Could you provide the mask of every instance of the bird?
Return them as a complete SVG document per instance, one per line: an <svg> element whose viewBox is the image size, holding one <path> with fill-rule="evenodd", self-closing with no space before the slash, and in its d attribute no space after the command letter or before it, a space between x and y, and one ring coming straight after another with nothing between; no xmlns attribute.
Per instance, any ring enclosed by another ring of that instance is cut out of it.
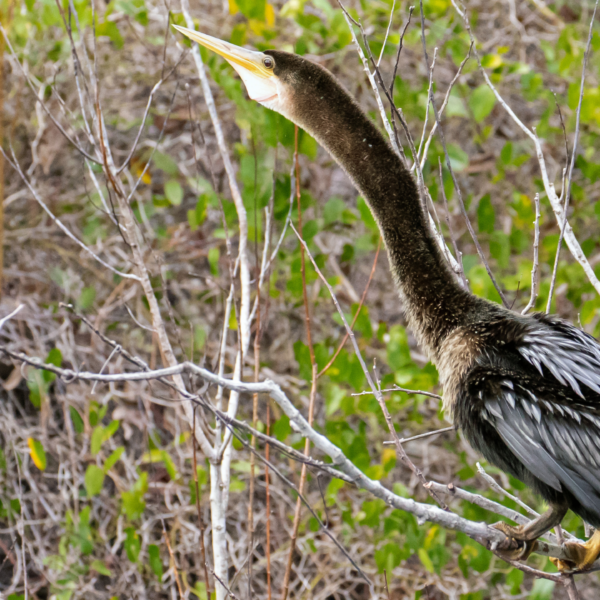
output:
<svg viewBox="0 0 600 600"><path fill-rule="evenodd" d="M554 561L561 572L587 570L600 554L600 344L593 337L559 317L542 313L523 315L475 295L458 282L433 235L416 182L398 154L341 83L323 67L299 55L274 49L261 52L242 48L194 30L173 25L183 35L224 57L241 77L250 98L279 113L313 136L343 169L367 203L377 223L387 250L392 276L408 323L418 342L438 370L443 390L443 409L471 446L493 465L527 485L547 502L548 510L525 525L511 526L503 522L492 525L506 534L510 542L503 555L512 560L526 560L536 546L536 539L560 524L569 508L596 529L587 542L567 542L563 547L564 559Z"/></svg>

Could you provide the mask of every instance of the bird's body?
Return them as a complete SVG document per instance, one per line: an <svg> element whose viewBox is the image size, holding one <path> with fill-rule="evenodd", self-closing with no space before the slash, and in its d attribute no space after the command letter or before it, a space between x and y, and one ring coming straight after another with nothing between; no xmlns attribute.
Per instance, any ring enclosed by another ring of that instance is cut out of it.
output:
<svg viewBox="0 0 600 600"><path fill-rule="evenodd" d="M550 511L521 528L500 527L509 535L528 544L559 523L569 507L594 527L600 528L600 346L595 339L561 319L539 314L523 316L471 294L458 283L430 230L415 182L401 159L343 87L327 70L298 56L273 50L263 53L244 50L190 30L179 28L184 34L224 56L242 76L251 97L290 119L318 140L346 172L371 208L387 247L392 271L409 324L419 343L438 368L444 391L444 407L471 445L491 463L530 486L550 504ZM587 545L572 545L573 563L584 568L600 554L600 536L595 535Z"/></svg>
<svg viewBox="0 0 600 600"><path fill-rule="evenodd" d="M583 361L589 362L589 371L581 373L582 379L595 378L588 382L597 388L600 383L600 348L595 340L563 321L543 315L525 317L509 314L496 319L477 322L455 333L465 346L475 348L470 360L471 365L456 382L452 408L454 422L463 432L469 443L491 463L525 483L538 493L551 505L568 507L596 528L600 527L600 394L576 378Z"/></svg>

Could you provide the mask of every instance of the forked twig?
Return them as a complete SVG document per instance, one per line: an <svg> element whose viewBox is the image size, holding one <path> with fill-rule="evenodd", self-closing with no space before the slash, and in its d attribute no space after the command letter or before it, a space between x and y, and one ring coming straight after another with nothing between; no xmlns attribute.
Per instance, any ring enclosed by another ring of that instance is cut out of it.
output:
<svg viewBox="0 0 600 600"><path fill-rule="evenodd" d="M576 114L576 120L575 133L568 174L567 184L563 212L564 217L560 232L555 258L546 311L549 314L551 305L556 279L561 249L567 223L567 216L571 193L574 166L577 152L577 145L579 140L581 111L584 93L584 88L587 64L591 50L591 46L594 22L599 0L596 1L590 23L587 43L583 61L578 104Z"/></svg>

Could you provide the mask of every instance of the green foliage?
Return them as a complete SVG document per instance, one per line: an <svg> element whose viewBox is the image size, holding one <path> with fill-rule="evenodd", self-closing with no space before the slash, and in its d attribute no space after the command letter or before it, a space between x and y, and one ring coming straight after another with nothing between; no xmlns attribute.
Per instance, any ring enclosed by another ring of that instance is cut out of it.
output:
<svg viewBox="0 0 600 600"><path fill-rule="evenodd" d="M47 400L48 391L52 382L56 379L56 375L50 371L34 369L31 369L27 381L27 386L29 390L29 398L31 402L36 408L40 408L43 402ZM58 348L55 348L50 351L45 360L45 363L54 365L60 367L62 363L62 354Z"/></svg>
<svg viewBox="0 0 600 600"><path fill-rule="evenodd" d="M90 497L97 495L101 492L104 480L104 470L97 466L92 464L87 467L84 480L87 494Z"/></svg>
<svg viewBox="0 0 600 600"><path fill-rule="evenodd" d="M142 472L130 491L125 491L121 493L122 506L122 510L130 520L134 520L140 517L144 510L145 510L146 504L144 500L144 496L148 489L148 475L146 472Z"/></svg>
<svg viewBox="0 0 600 600"><path fill-rule="evenodd" d="M491 234L494 233L495 223L495 211L492 205L490 195L486 194L479 202L477 213L479 231Z"/></svg>
<svg viewBox="0 0 600 600"><path fill-rule="evenodd" d="M534 583L533 587L529 595L529 600L549 600L553 597L553 593L556 583L552 581L545 579L537 579Z"/></svg>
<svg viewBox="0 0 600 600"><path fill-rule="evenodd" d="M79 434L84 432L84 423L82 418L79 412L72 406L69 406L69 412L70 416L75 432Z"/></svg>
<svg viewBox="0 0 600 600"><path fill-rule="evenodd" d="M33 461L37 468L42 471L46 470L47 463L47 459L45 450L43 444L39 440L32 438L28 438L28 445L30 450L30 454Z"/></svg>
<svg viewBox="0 0 600 600"><path fill-rule="evenodd" d="M166 182L164 188L165 195L168 201L174 206L178 206L182 203L184 194L183 189L181 185L177 180L171 179Z"/></svg>
<svg viewBox="0 0 600 600"><path fill-rule="evenodd" d="M141 547L141 541L139 535L133 527L129 527L125 529L126 537L124 544L125 552L126 550L127 558L133 563L137 562L139 555Z"/></svg>
<svg viewBox="0 0 600 600"><path fill-rule="evenodd" d="M492 90L486 84L482 84L472 92L469 98L468 103L474 118L477 123L481 123L492 111L496 103L496 98Z"/></svg>
<svg viewBox="0 0 600 600"><path fill-rule="evenodd" d="M158 546L151 543L148 547L148 561L151 568L153 572L160 581L163 575L163 566L162 561L160 557L160 550Z"/></svg>
<svg viewBox="0 0 600 600"><path fill-rule="evenodd" d="M131 160L131 175L142 179L131 205L152 251L163 259L174 282L173 321L192 360L212 363L223 331L213 320L227 297L237 246L238 216L219 165L211 167L214 137L191 78L192 119L186 95L179 87L165 122L175 77L170 77L154 99L140 144ZM49 593L60 600L71 598L86 577L114 577L119 568L104 557L107 540L117 539L117 520L124 533L123 553L146 581L159 588L169 559L163 542L149 543L141 523L154 517L160 494L148 494L149 482L177 488L178 499L195 506L196 494L188 453L177 448L190 438L171 439L158 422L147 447L136 448L136 424L110 419L122 391L117 394L82 399L67 408L77 446L89 451L77 513L63 515L60 546L47 562L55 583ZM503 110L471 58L451 93L443 118L449 158L463 191L467 211L495 275L519 309L530 292L536 192L543 191L531 142L501 116ZM374 550L370 556L380 573L406 567L426 577L443 577L445 568L468 581L483 576L500 595L524 595L539 600L553 596L553 582L524 580L522 571L509 568L467 537L418 523L412 516L362 495L340 480L332 479L323 491L336 533L343 542L357 535ZM291 220L297 226L298 211L289 176L294 145L294 127L284 118L250 101L237 75L223 59L203 51L247 214L253 287L267 231L264 209L272 204L271 250L284 228L292 200ZM303 238L338 296L348 323L357 315L356 292L360 298L379 238L379 228L364 199L314 179L332 165L313 137L300 130ZM581 23L562 23L552 42L538 38L534 62L523 64L521 54L502 40L479 48L483 67L502 95L553 152L551 171L561 172L564 137L552 92L555 88L568 134L573 132L586 30ZM320 57L354 90L364 106L373 106L362 97L364 81L344 15L335 1L304 0L270 3L266 0L229 0L229 16L210 34L229 32L231 43L262 49L274 47ZM364 472L406 498L413 493L392 449L381 444L389 433L373 394L354 395L367 389L365 376L349 341L317 384L316 425ZM110 69L101 89L109 134L131 141L140 125L147 92L173 66L169 36L165 64L151 72L135 66L135 82L144 93L133 95L124 116L114 109L114 80L127 87L125 68L146 52L161 58L165 34L148 15L157 8L142 0L113 0L94 15L99 58L110 55ZM303 322L303 289L299 243L289 228L275 256L261 297L267 342L260 356L261 368L279 360L295 397L307 396L313 370ZM382 250L374 280L354 327L356 341L385 389L397 386L440 392L436 368L422 360L394 297L384 295L391 284ZM65 97L72 86L71 50L57 3L28 0L17 6L8 34L18 56L26 61L47 100ZM600 177L600 97L597 61L592 60L581 113L581 135L571 202L572 224L588 258L598 254L600 210L596 187ZM444 190L471 290L480 296L499 303L499 298L466 230L439 138L435 135L422 171L449 240L441 194ZM446 91L445 71L454 73L469 49L469 37L450 0L425 0L428 49L439 47L434 87L438 101ZM94 273L62 253L46 274L59 294L42 302L49 311L57 310L58 297L90 315L103 306L109 293ZM411 67L421 54L420 26L407 30L394 95L413 133L422 131L429 83L426 72ZM101 166L91 165L101 189L79 190L81 202L57 196L51 208L72 223L81 212L81 237L87 245L108 244L117 231L103 212L100 195L112 202ZM311 311L314 353L319 372L332 359L346 331L309 260L305 263ZM566 289L554 306L579 316L585 329L600 334L600 302L578 266L564 249L558 269L558 286ZM398 2L385 49L383 43L392 2L360 3L351 13L366 25L375 57L383 50L384 74L389 77L408 6ZM400 434L415 434L443 426L438 401L419 394L392 392L384 397ZM541 288L537 308L545 307L559 232L548 200L542 192ZM30 401L37 408L54 407L54 373L28 369L26 383ZM457 480L475 489L473 459L453 442L443 449ZM113 337L135 330L127 342L150 355L151 337L115 315L102 323ZM49 435L27 443L36 467L53 471L56 454ZM302 449L303 443L284 414L273 411L270 427L273 437ZM246 491L251 468L239 444L230 492ZM14 523L22 514L19 499L2 489L0 496L0 518ZM71 7L90 41L91 4L76 0ZM473 520L493 522L494 517L479 508L456 502L451 509ZM32 109L29 121L19 122L16 140L35 139L38 115ZM238 334L239 291L236 286L227 342L235 345ZM301 525L308 535L302 548L315 548L318 522L308 518ZM207 465L196 468L202 504L209 502ZM115 518L99 525L96 509L102 503L113 503ZM511 478L509 488L534 504L534 499L521 483ZM151 281L161 303L168 297L158 276ZM204 583L186 581L189 590L204 600ZM176 5L169 7L171 23L186 24ZM0 448L0 471L5 473L11 453ZM61 366L60 350L52 349L45 361ZM285 343L272 334L286 318ZM463 595L466 599L487 598L487 591ZM177 75L194 65L186 58L178 67ZM35 65L51 66L53 81ZM188 135L192 129L198 157L193 155ZM26 93L16 84L10 101ZM218 22L211 13L199 28ZM594 54L600 50L600 36L594 35ZM190 121L200 122L205 142ZM477 34L477 12L470 15ZM77 114L68 126L79 127ZM73 330L78 344L83 331ZM438 157L444 168L439 181ZM143 144L149 130L152 144Z"/></svg>

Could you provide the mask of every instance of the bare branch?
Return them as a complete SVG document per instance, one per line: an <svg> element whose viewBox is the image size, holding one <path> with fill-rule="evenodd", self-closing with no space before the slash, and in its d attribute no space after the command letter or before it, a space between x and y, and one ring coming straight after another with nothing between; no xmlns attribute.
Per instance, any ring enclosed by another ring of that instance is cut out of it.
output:
<svg viewBox="0 0 600 600"><path fill-rule="evenodd" d="M366 74L373 90L379 110L382 121L391 143L394 150L401 157L400 147L386 113L379 91L376 81L369 67L368 59L366 57L352 27L352 22L362 30L362 26L353 19L342 4L340 0L338 0L338 4L340 5L359 56Z"/></svg>
<svg viewBox="0 0 600 600"><path fill-rule="evenodd" d="M56 119L44 102L38 99L38 101L46 113L60 132L73 146L73 147L87 159L97 164L101 164L101 161L91 155L82 148L66 131L63 127ZM33 83L23 68L13 48L9 38L1 22L0 25L0 30L10 51L22 74L36 97L38 95Z"/></svg>
<svg viewBox="0 0 600 600"><path fill-rule="evenodd" d="M556 281L557 272L561 249L567 223L567 217L572 185L573 172L577 151L577 146L579 138L581 109L584 95L584 88L587 64L590 54L594 22L599 0L596 0L593 13L590 21L588 37L586 48L583 61L578 104L576 114L576 121L575 134L568 173L568 183L566 189L566 194L563 211L564 217L560 232L555 258L546 312L550 312L552 298Z"/></svg>
<svg viewBox="0 0 600 600"><path fill-rule="evenodd" d="M489 276L505 307L510 307L490 268L471 223L466 210L459 185L452 167L443 131L440 120L440 115L435 103L435 100L432 92L430 92L429 99L433 109L440 139L444 150L446 165L451 175L464 218L481 260ZM429 66L429 60L426 47L424 17L422 0L420 0L422 40L423 50L425 61Z"/></svg>
<svg viewBox="0 0 600 600"><path fill-rule="evenodd" d="M404 444L408 442L433 436L438 435L442 433L455 430L455 426L451 426L444 428L405 438L401 438L399 441ZM383 441L384 445L394 444L396 442L390 441Z"/></svg>
<svg viewBox="0 0 600 600"><path fill-rule="evenodd" d="M525 314L534 307L539 293L539 276L538 272L539 268L539 258L540 222L540 204L539 193L536 193L534 199L536 212L534 224L534 235L533 258L533 264L531 274L531 296L529 302L523 310L521 314Z"/></svg>
<svg viewBox="0 0 600 600"><path fill-rule="evenodd" d="M0 145L0 152L13 169L15 169L34 198L37 202L51 219L59 228L62 232L79 246L93 258L103 266L115 274L126 279L131 279L140 282L140 278L134 274L123 273L109 264L98 256L86 245L81 241L63 224L61 220L52 213L41 197L33 187L23 172L15 155L12 145L10 145L13 160L12 162Z"/></svg>
<svg viewBox="0 0 600 600"><path fill-rule="evenodd" d="M51 371L61 378L67 384L77 380L86 381L144 381L171 377L185 373L195 374L207 382L240 393L264 393L269 395L280 407L303 437L308 438L315 447L332 459L332 466L341 471L353 480L358 487L385 501L389 506L414 514L420 522L430 521L448 529L460 531L493 550L504 548L508 541L503 533L482 523L473 522L431 504L425 504L399 496L383 487L380 482L369 478L352 463L335 444L312 428L276 383L268 379L259 383L235 381L218 376L205 369L190 362L181 363L175 366L146 372L142 372L99 375L95 373L60 368L19 352L14 352L0 346L0 352L35 368ZM564 560L569 558L563 548L546 542L539 542L536 553ZM193 398L212 412L214 408L204 403L200 397ZM191 395L179 387L178 392L189 398Z"/></svg>
<svg viewBox="0 0 600 600"><path fill-rule="evenodd" d="M477 59L480 70L488 87L492 90L498 102L521 130L530 138L534 145L544 187L552 208L560 227L563 228L563 223L566 219L560 200L557 195L553 184L549 181L545 160L540 141L534 131L530 130L518 117L502 97L491 81L481 62L466 10L462 12L457 8L458 13L464 18L466 28L473 43L473 51ZM579 263L583 269L588 279L600 295L600 283L573 232L568 222L564 225L564 238L573 256Z"/></svg>

